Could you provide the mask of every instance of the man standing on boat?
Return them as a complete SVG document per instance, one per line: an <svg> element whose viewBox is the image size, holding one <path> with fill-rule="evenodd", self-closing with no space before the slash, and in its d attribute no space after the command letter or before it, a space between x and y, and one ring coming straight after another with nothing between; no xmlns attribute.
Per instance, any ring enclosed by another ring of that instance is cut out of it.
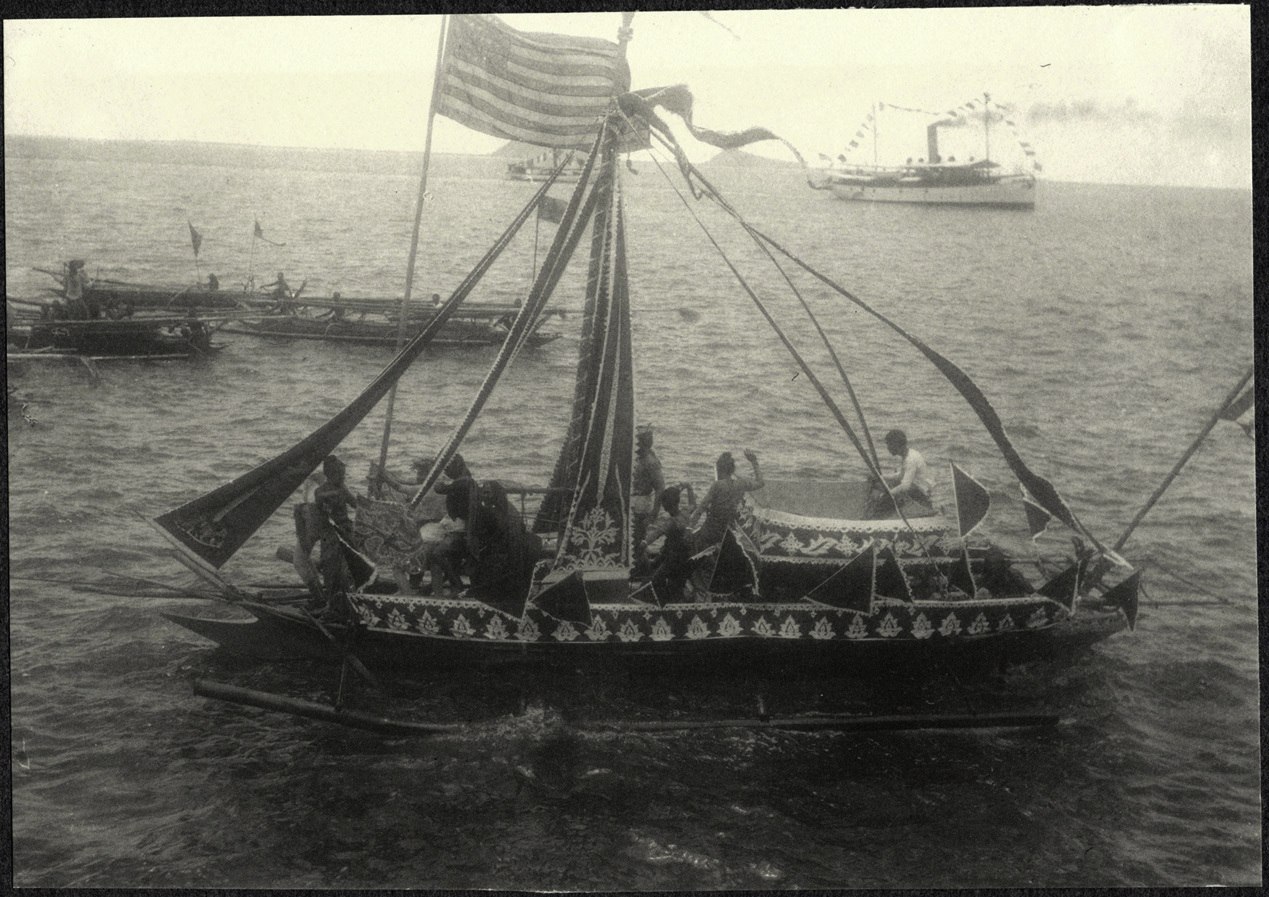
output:
<svg viewBox="0 0 1269 897"><path fill-rule="evenodd" d="M345 485L345 465L338 457L331 455L323 463L322 471L326 481L314 490L313 499L319 523L320 555L319 568L327 598L345 594L354 586L353 579L343 548L352 542L352 524L348 514L349 507L355 507L355 498Z"/></svg>
<svg viewBox="0 0 1269 897"><path fill-rule="evenodd" d="M661 493L666 488L660 461L653 447L653 431L650 425L636 427L636 450L631 492L632 540L636 546L643 542L648 525L657 517Z"/></svg>
<svg viewBox="0 0 1269 897"><path fill-rule="evenodd" d="M878 485L874 486L870 499L870 517L887 517L894 512L896 502L901 509L914 502L933 509L933 484L925 459L919 451L909 446L906 434L903 430L893 429L885 435L885 443L890 454L899 460L894 474L884 475L885 482L890 488L890 496Z"/></svg>
<svg viewBox="0 0 1269 897"><path fill-rule="evenodd" d="M753 479L735 476L735 460L730 452L723 452L716 461L716 479L690 516L693 523L704 513L705 521L695 536L695 549L700 551L720 543L734 519L745 492L760 490L765 484L761 474L756 453L746 448L744 455L750 463L753 473Z"/></svg>
<svg viewBox="0 0 1269 897"><path fill-rule="evenodd" d="M77 259L68 262L68 271L64 286L64 292L67 303L68 316L72 319L85 319L99 316L101 310L97 309L97 314L91 314L92 309L87 303L87 292L91 283L84 269L85 261Z"/></svg>

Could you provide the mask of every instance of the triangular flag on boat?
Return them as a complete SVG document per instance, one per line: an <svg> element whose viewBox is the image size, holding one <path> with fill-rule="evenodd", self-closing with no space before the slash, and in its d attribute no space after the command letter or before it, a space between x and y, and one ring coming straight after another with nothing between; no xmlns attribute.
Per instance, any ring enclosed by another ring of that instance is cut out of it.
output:
<svg viewBox="0 0 1269 897"><path fill-rule="evenodd" d="M254 229L253 234L254 238L259 239L275 247L284 247L286 243L276 242L265 237L261 226L257 218L254 223Z"/></svg>
<svg viewBox="0 0 1269 897"><path fill-rule="evenodd" d="M947 571L947 580L949 587L956 588L971 598L975 596L977 592L976 582L972 572L967 549L962 548L960 555Z"/></svg>
<svg viewBox="0 0 1269 897"><path fill-rule="evenodd" d="M867 548L846 564L835 571L825 580L808 592L805 598L813 602L841 609L850 610L863 614L871 614L876 564L875 546L870 543Z"/></svg>
<svg viewBox="0 0 1269 897"><path fill-rule="evenodd" d="M590 605L581 573L577 571L573 571L560 580L548 586L534 598L533 604L547 614L558 619L589 627L592 622Z"/></svg>
<svg viewBox="0 0 1269 897"><path fill-rule="evenodd" d="M551 223L560 223L567 207L567 202L561 199L549 196L544 196L541 201L538 207L538 218Z"/></svg>
<svg viewBox="0 0 1269 897"><path fill-rule="evenodd" d="M1087 558L1081 558L1064 570L1056 575L1037 590L1038 594L1048 597L1063 606L1069 611L1073 612L1080 585L1087 566Z"/></svg>
<svg viewBox="0 0 1269 897"><path fill-rule="evenodd" d="M990 507L990 494L984 486L960 468L954 463L950 463L953 485L953 490L960 536L962 540L980 524L985 517Z"/></svg>
<svg viewBox="0 0 1269 897"><path fill-rule="evenodd" d="M911 603L913 599L909 583L898 562L892 547L888 546L878 553L874 579L874 591L877 596L896 599Z"/></svg>
<svg viewBox="0 0 1269 897"><path fill-rule="evenodd" d="M1107 604L1118 608L1124 612L1130 630L1135 629L1135 623L1138 613L1138 603L1140 580L1140 572L1136 571L1104 594L1103 601Z"/></svg>
<svg viewBox="0 0 1269 897"><path fill-rule="evenodd" d="M757 593L759 570L758 550L749 538L734 524L724 535L718 547L708 587L709 591L716 594L732 594L745 591Z"/></svg>
<svg viewBox="0 0 1269 897"><path fill-rule="evenodd" d="M1023 487L1023 503L1031 538L1035 540L1046 531L1052 517L1046 510L1031 500Z"/></svg>
<svg viewBox="0 0 1269 897"><path fill-rule="evenodd" d="M610 40L518 31L491 15L458 15L451 17L445 41L443 67L438 89L437 112L474 130L495 136L541 146L567 148L591 145L597 121L605 115L612 97L629 90L629 70L620 46Z"/></svg>
<svg viewBox="0 0 1269 897"><path fill-rule="evenodd" d="M202 236L200 232L194 228L191 222L187 221L194 254L197 259L202 241Z"/></svg>

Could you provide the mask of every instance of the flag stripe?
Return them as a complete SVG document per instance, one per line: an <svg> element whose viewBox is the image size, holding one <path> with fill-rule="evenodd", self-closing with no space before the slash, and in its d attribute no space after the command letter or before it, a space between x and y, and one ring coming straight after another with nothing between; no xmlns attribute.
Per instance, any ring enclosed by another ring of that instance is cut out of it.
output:
<svg viewBox="0 0 1269 897"><path fill-rule="evenodd" d="M558 147L589 145L599 116L604 115L613 96L628 89L629 74L617 44L609 41L547 34L527 34L515 30L491 16L458 16L453 19L446 45L445 63L436 111L478 131L540 145Z"/></svg>
<svg viewBox="0 0 1269 897"><path fill-rule="evenodd" d="M491 78L477 70L460 80L451 79L442 90L442 101L448 99L498 109L506 114L531 114L534 119L551 118L565 119L575 128L582 121L591 122L606 110L610 99L605 94L602 98L586 97L568 97L549 92L530 89Z"/></svg>
<svg viewBox="0 0 1269 897"><path fill-rule="evenodd" d="M539 70L506 62L506 76L490 70L478 60L454 58L448 62L447 72L451 80L463 83L477 83L489 90L507 98L523 96L535 102L593 106L599 101L606 101L612 94L612 75L584 76L551 77Z"/></svg>

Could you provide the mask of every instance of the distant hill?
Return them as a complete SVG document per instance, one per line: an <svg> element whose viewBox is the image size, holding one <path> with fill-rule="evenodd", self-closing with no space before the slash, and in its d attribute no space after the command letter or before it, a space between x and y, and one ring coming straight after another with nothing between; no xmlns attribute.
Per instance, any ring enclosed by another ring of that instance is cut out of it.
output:
<svg viewBox="0 0 1269 897"><path fill-rule="evenodd" d="M543 147L515 141L510 141L492 153L493 157L516 159L525 159L535 157L546 151Z"/></svg>
<svg viewBox="0 0 1269 897"><path fill-rule="evenodd" d="M703 163L702 167L727 166L753 168L786 167L796 165L795 161L791 159L778 159L761 156L738 149L721 151L707 162Z"/></svg>

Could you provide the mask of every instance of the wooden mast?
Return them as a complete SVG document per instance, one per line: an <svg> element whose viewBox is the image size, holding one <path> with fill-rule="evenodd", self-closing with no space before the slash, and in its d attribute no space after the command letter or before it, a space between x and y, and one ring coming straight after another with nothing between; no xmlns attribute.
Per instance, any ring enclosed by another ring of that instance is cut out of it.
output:
<svg viewBox="0 0 1269 897"><path fill-rule="evenodd" d="M400 318L396 346L399 353L405 342L408 324L408 306L412 292L423 208L426 198L426 187L430 158L434 122L443 73L444 47L450 17L443 14L438 39L437 60L427 122L423 164L417 196L410 251L408 257L404 291L400 309ZM394 381L389 392L377 473L371 488L372 493L376 493L385 471L397 385Z"/></svg>

